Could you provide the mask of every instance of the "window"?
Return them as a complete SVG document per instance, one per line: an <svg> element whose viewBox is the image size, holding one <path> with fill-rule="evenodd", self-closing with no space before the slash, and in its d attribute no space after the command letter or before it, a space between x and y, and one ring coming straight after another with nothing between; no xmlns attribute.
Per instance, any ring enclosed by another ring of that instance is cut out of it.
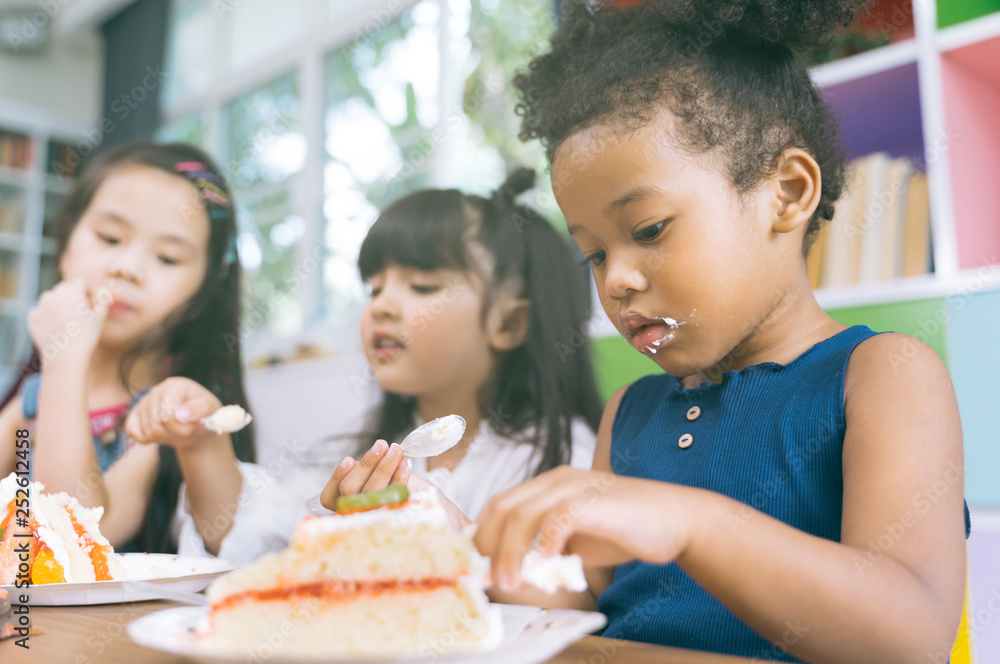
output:
<svg viewBox="0 0 1000 664"><path fill-rule="evenodd" d="M292 0L280 4L262 0L217 3L206 0L173 0L168 38L168 67L186 74L172 78L163 96L165 122L159 138L197 143L219 158L234 189L241 231L238 248L248 276L247 310L264 323L250 329L250 355L274 353L304 334L316 334L330 347L357 347L356 321L365 295L356 270L357 250L381 206L421 187L458 187L478 193L489 193L515 165L528 165L543 173L546 165L540 146L520 143L510 78L545 42L555 25L553 0L502 3L498 0ZM551 195L541 194L536 202L553 220L559 214Z"/></svg>

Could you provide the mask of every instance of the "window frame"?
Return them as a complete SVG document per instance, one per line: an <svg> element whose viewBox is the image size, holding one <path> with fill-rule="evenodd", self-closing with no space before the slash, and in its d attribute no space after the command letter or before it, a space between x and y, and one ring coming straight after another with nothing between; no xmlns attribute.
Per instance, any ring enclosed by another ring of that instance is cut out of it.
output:
<svg viewBox="0 0 1000 664"><path fill-rule="evenodd" d="M305 221L305 233L296 244L294 261L298 265L314 254L315 248L322 246L325 223L323 212L323 169L326 161L324 119L327 108L324 63L329 54L367 36L372 30L373 22L386 23L397 19L423 0L359 0L354 11L338 21L327 19L324 0L303 0L308 6L306 10L311 30L287 49L247 65L242 71L227 72L226 61L232 24L220 12L226 5L209 4L214 10L215 43L211 85L208 89L161 109L161 128L200 114L204 119L204 149L221 159L226 153L226 108L244 91L262 86L293 71L297 76L304 134L309 149L302 170L290 180L290 194L293 208L299 211ZM356 320L330 320L323 317L323 270L314 270L302 280L299 296L304 314L303 327L298 338L321 338L336 351L359 348ZM463 81L457 79L452 57L440 57L438 63L440 79L440 109L461 105ZM451 132L444 132L444 138L431 157L429 170L432 187L455 187L457 174L452 172L444 156L450 153ZM290 339L272 334L266 325L253 328L245 342L247 350L286 348ZM452 14L448 0L429 0L439 6L438 23L441 55L452 51L448 29ZM428 133L440 130L445 120L443 114L435 127L428 129ZM229 173L231 164L221 163L223 170ZM177 3L193 0L173 0Z"/></svg>

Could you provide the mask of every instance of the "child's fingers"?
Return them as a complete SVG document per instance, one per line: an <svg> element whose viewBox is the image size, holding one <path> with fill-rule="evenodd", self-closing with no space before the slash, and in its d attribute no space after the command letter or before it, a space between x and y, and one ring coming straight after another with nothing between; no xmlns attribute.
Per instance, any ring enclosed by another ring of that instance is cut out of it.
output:
<svg viewBox="0 0 1000 664"><path fill-rule="evenodd" d="M357 462L351 457L345 457L337 468L330 479L325 486L321 494L321 504L326 508L335 512L337 498L341 495L340 488L341 484L344 479L355 466Z"/></svg>
<svg viewBox="0 0 1000 664"><path fill-rule="evenodd" d="M408 485L412 471L412 459L404 455L402 461L398 464L389 484L395 484L399 483Z"/></svg>
<svg viewBox="0 0 1000 664"><path fill-rule="evenodd" d="M131 439L138 443L146 443L145 438L141 426L141 417L139 413L136 409L133 409L131 413L127 416L125 424L125 432Z"/></svg>
<svg viewBox="0 0 1000 664"><path fill-rule="evenodd" d="M520 567L524 556L532 547L535 536L548 526L550 537L557 535L553 527L563 528L567 525L565 512L571 511L562 507L565 495L574 491L556 470L545 474L494 497L480 515L475 540L477 547L492 559L494 580L504 589L515 589L520 582ZM560 533L563 539L568 538L571 531Z"/></svg>
<svg viewBox="0 0 1000 664"><path fill-rule="evenodd" d="M212 415L218 409L219 405L218 399L209 393L205 393L186 397L172 412L173 420L180 423L195 423L202 418Z"/></svg>
<svg viewBox="0 0 1000 664"><path fill-rule="evenodd" d="M379 490L388 486L392 483L392 479L403 460L404 454L400 446L396 444L392 444L387 451L385 456L378 464L365 484L362 488L361 492L370 492Z"/></svg>
<svg viewBox="0 0 1000 664"><path fill-rule="evenodd" d="M168 439L168 435L162 424L156 420L155 414L148 409L143 409L138 411L134 411L129 417L126 422L126 431L135 442L145 444L162 442Z"/></svg>
<svg viewBox="0 0 1000 664"><path fill-rule="evenodd" d="M365 485L374 472L376 468L388 452L389 446L384 440L378 440L341 482L339 490L341 495L352 495L362 492Z"/></svg>

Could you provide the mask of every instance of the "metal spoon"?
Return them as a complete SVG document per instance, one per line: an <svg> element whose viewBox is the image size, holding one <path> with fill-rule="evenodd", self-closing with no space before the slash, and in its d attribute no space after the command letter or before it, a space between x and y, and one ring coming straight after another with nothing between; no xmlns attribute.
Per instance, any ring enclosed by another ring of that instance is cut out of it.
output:
<svg viewBox="0 0 1000 664"><path fill-rule="evenodd" d="M400 445L405 455L415 458L435 456L451 448L461 441L466 429L466 421L461 416L452 414L444 417L437 418L418 427L405 437ZM321 492L306 501L306 505L310 512L317 514L327 514L332 513L320 504Z"/></svg>

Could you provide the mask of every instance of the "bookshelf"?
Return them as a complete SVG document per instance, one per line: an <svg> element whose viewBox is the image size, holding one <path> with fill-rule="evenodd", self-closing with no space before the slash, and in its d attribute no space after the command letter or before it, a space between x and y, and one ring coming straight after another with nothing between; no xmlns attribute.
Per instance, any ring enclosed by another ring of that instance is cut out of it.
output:
<svg viewBox="0 0 1000 664"><path fill-rule="evenodd" d="M52 237L52 219L69 190L77 169L69 167L77 129L22 108L2 107L0 111L0 341L0 391L6 388L30 348L30 337L27 330L26 315L40 293L52 286L56 280L56 244Z"/></svg>
<svg viewBox="0 0 1000 664"><path fill-rule="evenodd" d="M997 394L991 378L1000 375L1000 354L995 339L1000 320L1000 127L1000 28L1000 0L879 0L868 22L884 32L884 45L811 67L810 75L840 116L842 140L852 160L880 154L911 160L914 172L926 177L929 237L926 273L816 289L817 300L836 319L847 324L864 323L874 328L908 333L929 344L948 364L959 399L966 445L966 496L973 509L1000 509L1000 489L988 469L1000 467L1000 446L996 446L996 432L1000 430L1000 410L983 407L984 396ZM606 397L626 382L660 370L622 341L600 310L591 328L601 393Z"/></svg>

